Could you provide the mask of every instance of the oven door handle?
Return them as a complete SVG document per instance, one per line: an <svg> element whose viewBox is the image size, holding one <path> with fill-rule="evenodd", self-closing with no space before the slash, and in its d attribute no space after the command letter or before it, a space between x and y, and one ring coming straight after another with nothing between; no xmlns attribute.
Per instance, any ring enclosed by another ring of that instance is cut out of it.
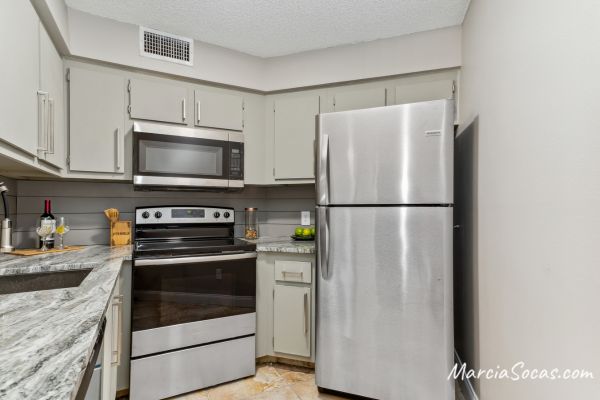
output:
<svg viewBox="0 0 600 400"><path fill-rule="evenodd" d="M158 259L137 259L133 262L135 266L154 266L180 264L201 263L236 260L241 259L248 259L257 258L257 252L247 252L245 253L218 255L174 258Z"/></svg>

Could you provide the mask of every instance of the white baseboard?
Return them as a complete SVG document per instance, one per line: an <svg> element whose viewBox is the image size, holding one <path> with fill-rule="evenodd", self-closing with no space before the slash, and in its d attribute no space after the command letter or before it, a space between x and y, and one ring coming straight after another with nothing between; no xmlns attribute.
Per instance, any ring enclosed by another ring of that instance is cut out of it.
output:
<svg viewBox="0 0 600 400"><path fill-rule="evenodd" d="M465 397L465 400L479 400L471 381L469 379L459 380L459 384L462 392ZM458 365L462 365L462 360L455 349L454 356L455 354L455 361Z"/></svg>

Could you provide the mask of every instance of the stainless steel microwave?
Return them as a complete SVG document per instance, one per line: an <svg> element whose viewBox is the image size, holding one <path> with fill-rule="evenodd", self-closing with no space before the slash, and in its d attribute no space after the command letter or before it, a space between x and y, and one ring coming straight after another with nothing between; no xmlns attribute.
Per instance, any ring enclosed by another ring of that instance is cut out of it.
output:
<svg viewBox="0 0 600 400"><path fill-rule="evenodd" d="M238 132L179 127L162 124L135 122L133 128L133 184L139 188L176 189L198 190L207 189L240 189L244 187L244 141L243 134Z"/></svg>

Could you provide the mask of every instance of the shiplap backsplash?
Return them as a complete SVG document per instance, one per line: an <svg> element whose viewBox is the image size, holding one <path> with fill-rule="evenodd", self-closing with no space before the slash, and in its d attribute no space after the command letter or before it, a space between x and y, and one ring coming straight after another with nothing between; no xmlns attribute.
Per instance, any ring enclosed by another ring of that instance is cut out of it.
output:
<svg viewBox="0 0 600 400"><path fill-rule="evenodd" d="M52 203L52 212L57 219L63 215L72 231L65 236L65 243L75 245L108 244L109 238L109 224L102 210L109 208L117 208L121 213L121 220L133 220L135 207L144 206L179 205L192 205L234 207L235 211L236 236L243 236L244 214L244 207L257 207L259 211L259 231L261 236L281 236L293 233L293 228L300 224L300 211L311 211L311 220L314 221L315 194L314 185L307 185L272 187L246 187L243 191L230 193L153 191L149 192L133 191L133 184L123 183L18 180L16 184L16 217L15 242L18 247L33 247L37 240L35 229L39 216L43 211L44 199L50 199Z"/></svg>

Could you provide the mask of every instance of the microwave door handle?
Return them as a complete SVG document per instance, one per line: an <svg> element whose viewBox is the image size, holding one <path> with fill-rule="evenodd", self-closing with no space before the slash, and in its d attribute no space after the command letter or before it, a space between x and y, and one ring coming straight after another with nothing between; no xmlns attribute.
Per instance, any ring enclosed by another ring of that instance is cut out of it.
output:
<svg viewBox="0 0 600 400"><path fill-rule="evenodd" d="M186 107L186 100L184 97L182 100L182 121L185 122L187 118Z"/></svg>
<svg viewBox="0 0 600 400"><path fill-rule="evenodd" d="M244 259L252 259L257 257L257 252L247 252L245 253L231 254L206 256L174 258L160 259L143 259L134 261L134 266L155 266L181 264L202 263L225 261Z"/></svg>
<svg viewBox="0 0 600 400"><path fill-rule="evenodd" d="M200 124L201 120L201 106L200 101L197 101L196 104L196 108L197 124Z"/></svg>

